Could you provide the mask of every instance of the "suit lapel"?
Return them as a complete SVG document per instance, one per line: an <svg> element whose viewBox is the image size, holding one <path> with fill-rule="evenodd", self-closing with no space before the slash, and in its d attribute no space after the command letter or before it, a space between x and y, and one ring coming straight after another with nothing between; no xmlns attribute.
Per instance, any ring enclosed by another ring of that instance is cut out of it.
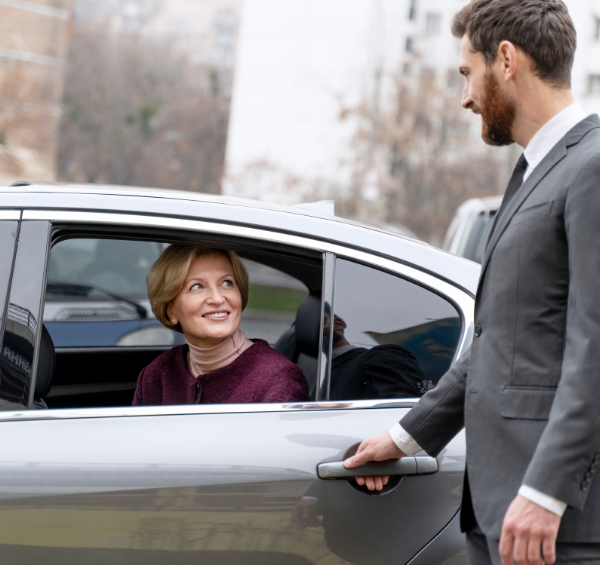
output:
<svg viewBox="0 0 600 565"><path fill-rule="evenodd" d="M554 167L559 162L567 155L567 152L564 137L550 152L535 169L529 177L520 188L510 202L501 217L498 218L489 242L486 248L482 265L481 278L483 276L491 255L501 236L507 227L515 213L517 212L523 203L540 182Z"/></svg>
<svg viewBox="0 0 600 565"><path fill-rule="evenodd" d="M600 119L596 114L589 116L571 129L554 147L536 168L515 195L500 218L496 218L492 233L485 250L480 277L480 287L491 256L499 240L513 217L531 193L546 176L567 154L567 148L579 142L591 130L600 127Z"/></svg>

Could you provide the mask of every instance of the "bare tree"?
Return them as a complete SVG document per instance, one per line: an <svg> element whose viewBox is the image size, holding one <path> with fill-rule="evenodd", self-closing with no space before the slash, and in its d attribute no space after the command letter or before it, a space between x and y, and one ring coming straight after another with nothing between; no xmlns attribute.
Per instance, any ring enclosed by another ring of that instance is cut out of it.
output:
<svg viewBox="0 0 600 565"><path fill-rule="evenodd" d="M56 96L57 81L53 75L56 70L37 69L22 63L14 62L2 66L0 70L0 174L9 178L17 178L32 170L43 169L52 170L54 157L52 149L56 138L57 108L50 103ZM37 161L37 166L31 165Z"/></svg>
<svg viewBox="0 0 600 565"><path fill-rule="evenodd" d="M63 179L72 181L151 186L216 193L220 191L229 108L229 99L221 94L218 88L202 89L194 82L186 60L175 55L167 41L144 33L142 28L129 27L120 32L111 32L109 19L90 18L75 30L70 52L65 95L65 112L60 131L59 158L59 174Z"/></svg>
<svg viewBox="0 0 600 565"><path fill-rule="evenodd" d="M418 77L397 77L394 81L392 101L385 109L375 112L369 104L345 111L343 117L358 116L360 125L353 140L353 151L355 162L354 186L343 205L349 214L367 215L371 213L379 214L379 221L404 225L425 240L439 244L455 210L467 198L500 193L501 167L494 154L475 137L472 118L461 108L458 94L443 87L433 71L427 70ZM381 195L378 207L365 205L360 193L366 176L376 170Z"/></svg>

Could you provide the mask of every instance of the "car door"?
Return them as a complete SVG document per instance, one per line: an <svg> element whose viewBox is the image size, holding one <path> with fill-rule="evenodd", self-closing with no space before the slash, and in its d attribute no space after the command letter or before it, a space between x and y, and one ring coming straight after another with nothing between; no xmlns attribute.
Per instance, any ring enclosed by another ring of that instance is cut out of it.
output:
<svg viewBox="0 0 600 565"><path fill-rule="evenodd" d="M401 263L334 245L267 231L199 222L122 215L25 211L10 293L10 303L30 313L12 333L31 331L30 375L35 374L48 252L54 232L71 222L154 228L174 225L192 234L212 232L248 238L248 244L276 241L323 252L322 320L316 401L298 404L212 405L31 410L32 382L25 382L29 402L21 409L0 413L3 448L0 458L0 554L3 563L129 563L280 564L407 563L454 519L459 507L464 466L464 438L459 435L433 463L426 455L406 462L384 493L366 493L340 467L340 462L363 438L387 430L413 406L417 399L388 397L329 400L333 359L332 324L327 325L325 316L341 312L354 332L351 341L361 348L389 344L412 348L424 376L421 387L433 386L443 363L450 364L466 346L472 298L455 287ZM352 314L353 293L366 291L346 284L357 276L372 285L371 302L363 300L357 309L364 314L378 307L386 323L373 325ZM409 318L394 321L385 312L403 298L395 293L405 294L404 304L412 309ZM391 280L400 284L380 307L377 299ZM433 334L422 329L429 324L435 326ZM435 331L444 336L435 342Z"/></svg>

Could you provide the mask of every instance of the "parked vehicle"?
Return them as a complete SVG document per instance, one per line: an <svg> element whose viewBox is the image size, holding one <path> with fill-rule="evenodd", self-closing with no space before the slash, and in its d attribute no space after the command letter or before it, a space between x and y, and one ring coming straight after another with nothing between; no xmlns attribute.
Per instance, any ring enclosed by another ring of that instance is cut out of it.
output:
<svg viewBox="0 0 600 565"><path fill-rule="evenodd" d="M500 207L503 196L492 197L471 199L463 203L457 211L448 229L444 242L443 249L481 264L488 235L496 214Z"/></svg>
<svg viewBox="0 0 600 565"><path fill-rule="evenodd" d="M418 401L392 392L340 393L346 374L337 370L332 318L345 320L345 341L368 352L407 350L422 370L421 393L431 388L471 342L478 265L409 238L308 210L202 194L117 187L26 183L0 190L0 427L3 447L0 462L0 552L2 563L174 563L292 565L467 563L458 517L465 461L465 441L462 433L435 459L422 454L391 463L371 464L359 471L393 476L381 494L359 487L340 462L365 438L390 428ZM311 392L310 402L290 404L200 405L130 407L139 370L181 339L154 320L145 293L144 274L164 247L173 244L208 244L236 250L250 272L250 301L241 326L249 338L263 338L303 369Z"/></svg>

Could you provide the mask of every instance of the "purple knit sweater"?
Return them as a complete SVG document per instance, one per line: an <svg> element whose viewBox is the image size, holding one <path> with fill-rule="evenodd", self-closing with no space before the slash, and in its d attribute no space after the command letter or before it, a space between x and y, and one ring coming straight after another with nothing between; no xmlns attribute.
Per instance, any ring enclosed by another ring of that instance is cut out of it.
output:
<svg viewBox="0 0 600 565"><path fill-rule="evenodd" d="M266 341L258 340L235 360L227 366L196 378L190 372L187 365L188 346L184 345L175 347L161 355L141 371L138 380L133 402L133 406L150 405L214 404L225 403L271 403L298 402L310 400L306 379L300 368L278 352L270 347Z"/></svg>

